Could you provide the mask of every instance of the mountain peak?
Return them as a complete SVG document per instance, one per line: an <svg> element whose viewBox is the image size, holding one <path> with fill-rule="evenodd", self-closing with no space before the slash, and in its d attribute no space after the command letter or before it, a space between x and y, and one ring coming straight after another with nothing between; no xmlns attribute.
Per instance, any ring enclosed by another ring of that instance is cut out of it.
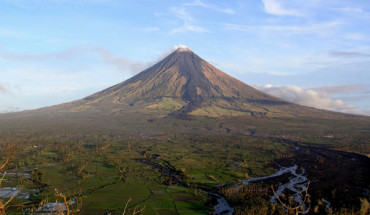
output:
<svg viewBox="0 0 370 215"><path fill-rule="evenodd" d="M184 45L177 45L179 46L175 46L175 52L193 52L191 49Z"/></svg>

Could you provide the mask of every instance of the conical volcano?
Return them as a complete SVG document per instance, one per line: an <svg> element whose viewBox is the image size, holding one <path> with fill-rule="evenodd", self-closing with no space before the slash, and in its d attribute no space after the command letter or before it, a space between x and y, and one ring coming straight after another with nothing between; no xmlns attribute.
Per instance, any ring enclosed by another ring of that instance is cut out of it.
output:
<svg viewBox="0 0 370 215"><path fill-rule="evenodd" d="M176 50L161 61L133 77L123 82L75 102L68 104L72 110L86 110L99 108L114 107L113 109L126 109L132 107L136 110L158 111L162 114L173 117L181 117L193 115L209 116L213 117L229 115L237 115L254 114L265 115L269 111L266 105L281 104L289 104L281 99L266 94L253 88L230 76L224 73L201 58L188 48L181 47Z"/></svg>
<svg viewBox="0 0 370 215"><path fill-rule="evenodd" d="M149 137L161 135L165 137L173 135L217 135L228 135L243 136L248 135L268 137L279 137L320 142L333 141L333 136L342 144L368 143L370 118L366 117L321 110L294 104L261 92L224 73L201 58L189 49L183 47L176 50L158 63L125 81L79 100L31 111L0 115L0 131L34 133L43 132L48 134L72 133L76 135L87 134L108 134L128 137Z"/></svg>

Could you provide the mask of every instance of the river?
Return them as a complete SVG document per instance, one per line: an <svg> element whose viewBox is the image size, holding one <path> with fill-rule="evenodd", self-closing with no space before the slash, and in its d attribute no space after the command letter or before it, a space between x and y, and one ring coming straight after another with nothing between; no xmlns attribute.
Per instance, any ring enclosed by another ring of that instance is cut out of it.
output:
<svg viewBox="0 0 370 215"><path fill-rule="evenodd" d="M254 182L266 180L272 178L281 176L285 174L290 174L291 176L289 179L288 183L282 184L280 184L278 188L275 192L277 196L280 196L284 191L289 190L294 193L293 196L293 200L299 204L299 205L303 205L303 200L301 195L300 195L306 188L308 180L304 175L305 171L302 167L302 171L298 174L298 167L296 164L290 167L282 167L275 173L271 175L262 177L258 177L245 180L243 180L243 185L246 185L252 182ZM270 202L275 203L277 203L277 199L274 195L270 200Z"/></svg>
<svg viewBox="0 0 370 215"><path fill-rule="evenodd" d="M234 211L234 209L230 206L225 197L222 196L218 194L205 191L208 195L216 197L217 203L214 207L213 215L232 215Z"/></svg>
<svg viewBox="0 0 370 215"><path fill-rule="evenodd" d="M303 168L299 173L297 164L289 167L282 167L273 174L268 176L259 177L251 178L246 180L242 180L242 184L236 185L241 188L243 186L253 182L257 182L281 176L285 174L290 174L289 181L284 184L280 184L278 188L275 192L279 197L284 191L290 190L293 194L293 198L298 204L303 205L303 200L301 196L301 192L305 190L308 180L305 175L305 171ZM178 185L187 187L181 182L182 178L179 171L163 166L148 159L136 159L136 161L149 165L158 170L161 174L172 178ZM214 207L213 215L233 215L234 209L230 206L225 197L219 194L211 192L206 190L201 190L216 199L217 203ZM277 203L277 199L274 195L269 201L273 203Z"/></svg>

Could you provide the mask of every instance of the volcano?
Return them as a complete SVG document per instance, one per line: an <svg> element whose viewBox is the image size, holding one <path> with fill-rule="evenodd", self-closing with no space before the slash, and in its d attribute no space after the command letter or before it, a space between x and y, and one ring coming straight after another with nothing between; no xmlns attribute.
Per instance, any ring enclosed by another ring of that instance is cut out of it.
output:
<svg viewBox="0 0 370 215"><path fill-rule="evenodd" d="M288 108L297 108L298 106L273 96L266 94L228 75L216 68L206 61L201 58L188 48L184 47L180 47L160 62L129 79L123 82L77 101L53 107L55 110L59 110L75 112L100 110L109 112L108 108L115 111L126 111L157 112L166 117L185 118L192 116L201 116L216 117L249 115L252 116L271 116L278 113L286 113ZM302 107L292 112L302 112Z"/></svg>
<svg viewBox="0 0 370 215"><path fill-rule="evenodd" d="M28 134L34 132L54 133L59 136L60 131L74 133L100 133L116 135L133 135L146 136L160 135L167 136L176 134L191 135L251 135L255 136L287 138L294 140L307 140L320 143L324 142L339 143L348 146L357 151L366 150L361 153L368 153L367 145L370 137L370 117L339 113L294 104L260 91L224 73L201 58L188 48L181 47L151 67L125 81L79 100L40 109L9 114L0 115L0 132L16 132L23 131Z"/></svg>

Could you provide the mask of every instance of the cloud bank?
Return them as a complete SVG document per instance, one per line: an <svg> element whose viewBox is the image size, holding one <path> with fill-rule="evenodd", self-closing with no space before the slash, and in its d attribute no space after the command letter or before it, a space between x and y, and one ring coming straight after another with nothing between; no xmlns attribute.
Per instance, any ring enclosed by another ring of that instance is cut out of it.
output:
<svg viewBox="0 0 370 215"><path fill-rule="evenodd" d="M258 86L257 84L256 88L263 91L267 93L286 100L290 102L296 103L301 105L313 107L320 109L343 112L347 113L364 114L356 107L352 105L348 104L343 101L339 99L333 99L333 95L339 93L343 93L352 92L358 90L358 86L353 85L335 86L328 87L310 88L304 88L297 86L292 85L282 86L276 86L270 85Z"/></svg>

